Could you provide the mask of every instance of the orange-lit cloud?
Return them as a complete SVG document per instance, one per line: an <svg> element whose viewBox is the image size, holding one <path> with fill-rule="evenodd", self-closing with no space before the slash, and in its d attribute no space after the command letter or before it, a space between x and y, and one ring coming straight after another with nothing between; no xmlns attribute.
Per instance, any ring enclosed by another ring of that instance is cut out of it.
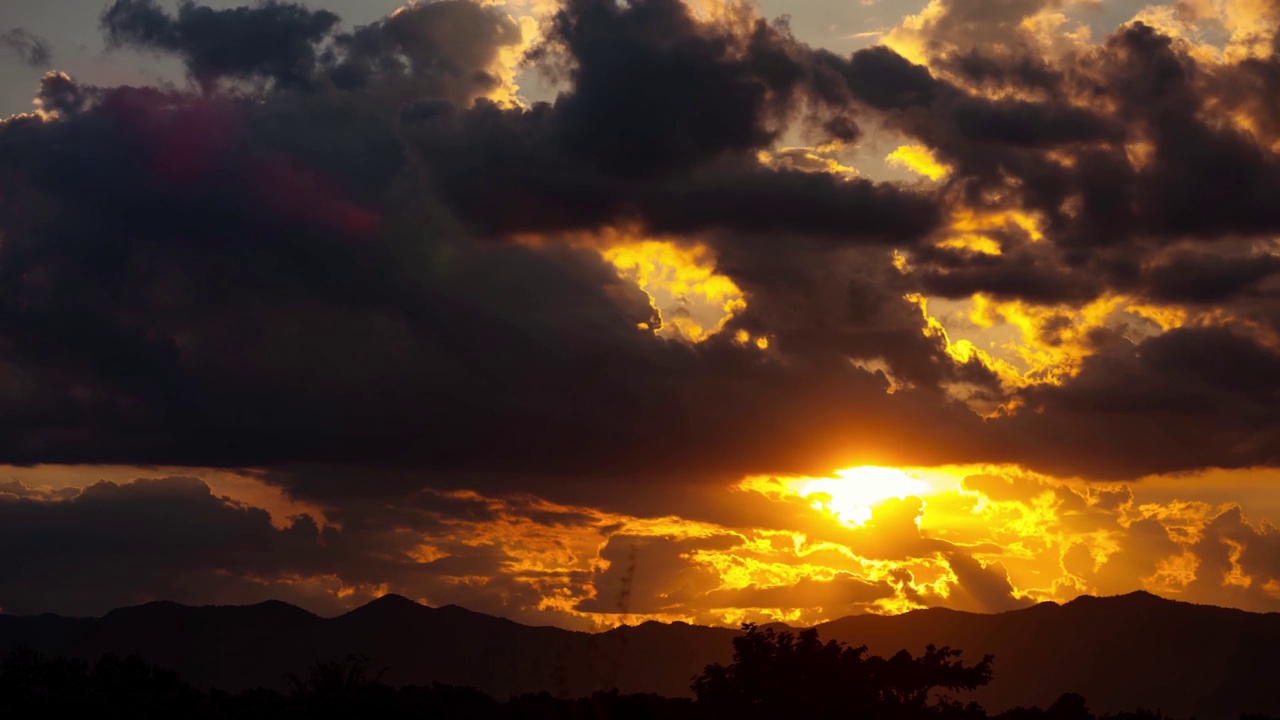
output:
<svg viewBox="0 0 1280 720"><path fill-rule="evenodd" d="M780 512L761 527L736 527L680 517L640 517L551 502L532 496L489 496L471 491L432 492L405 501L386 527L371 527L354 520L312 539L299 521L271 530L294 547L268 564L223 569L221 577L239 577L245 598L278 594L318 608L350 607L385 592L398 592L431 604L455 603L532 622L592 629L647 619L727 624L764 619L809 624L857 612L891 613L938 605L990 613L1040 600L1066 601L1080 594L1114 594L1142 588L1171 597L1265 609L1280 608L1280 566L1273 562L1280 533L1270 524L1182 479L1157 477L1147 485L1084 485L998 465L936 468L851 468L824 478L749 478L723 492L723 502L740 502L745 492ZM215 501L199 491L198 480L152 481L131 495L131 483L57 493L12 480L0 486L0 512L63 505L73 508L100 497L135 498L147 507L197 502L210 512L239 514L234 500ZM1267 477L1239 472L1222 476L1236 497L1266 499ZM180 542L206 547L197 535Z"/></svg>
<svg viewBox="0 0 1280 720"><path fill-rule="evenodd" d="M757 159L762 165L777 169L793 169L808 172L822 172L840 176L854 176L858 174L857 169L843 163L837 155L842 148L838 144L814 147L787 147L757 152Z"/></svg>
<svg viewBox="0 0 1280 720"><path fill-rule="evenodd" d="M683 247L668 241L643 240L610 245L602 250L603 257L618 269L622 276L633 281L649 295L661 321L656 330L658 334L698 342L718 333L735 314L746 308L746 301L743 293L729 277L717 273L712 253L704 246Z"/></svg>
<svg viewBox="0 0 1280 720"><path fill-rule="evenodd" d="M236 57L207 54L228 43L178 32L137 38L120 22L111 41L173 56L193 86L104 88L52 72L36 88L41 114L0 120L0 173L13 197L0 204L0 265L8 282L0 309L0 450L15 466L0 483L0 606L85 613L152 598L246 603L276 596L334 613L385 592L585 630L647 618L731 624L752 619L810 623L845 614L943 606L986 613L1079 595L1137 590L1258 609L1280 608L1280 507L1271 499L1280 433L1280 218L1271 199L1280 177L1275 3L1205 0L1127 9L1134 22L1098 30L1085 0L931 0L885 33L885 45L825 52L742 2L518 3L415 3L349 33L334 15L299 11L306 41ZM535 72L554 87L554 103L524 96ZM265 6L222 18L251 27L279 8Z"/></svg>
<svg viewBox="0 0 1280 720"><path fill-rule="evenodd" d="M933 153L928 147L921 145L904 145L899 147L886 157L885 161L888 165L902 167L927 178L931 180L940 180L951 172L951 168L938 161Z"/></svg>

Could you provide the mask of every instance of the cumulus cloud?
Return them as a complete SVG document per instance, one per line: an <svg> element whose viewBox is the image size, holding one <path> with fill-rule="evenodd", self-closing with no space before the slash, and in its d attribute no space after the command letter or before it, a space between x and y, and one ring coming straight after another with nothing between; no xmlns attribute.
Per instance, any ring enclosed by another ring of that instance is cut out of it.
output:
<svg viewBox="0 0 1280 720"><path fill-rule="evenodd" d="M279 1L223 10L183 1L173 13L151 0L114 0L99 19L109 45L177 56L195 83L189 89L91 86L50 71L37 89L38 112L0 121L0 173L9 196L0 209L0 456L17 463L116 463L255 468L266 481L323 509L342 531L299 519L287 530L186 480L88 487L73 498L0 488L33 531L71 532L70 513L130 517L106 498L169 504L230 534L193 540L190 588L207 588L215 568L282 593L290 574L365 592L389 583L420 596L512 613L611 614L624 584L634 613L704 618L713 610L890 609L941 603L985 611L1179 574L1178 556L1203 556L1199 578L1213 585L1222 566L1269 583L1261 540L1218 511L1221 542L1256 548L1227 563L1121 493L1094 494L984 471L947 499L955 512L1052 524L1054 576L1029 573L1027 529L940 532L929 523L938 499L896 498L877 504L865 526L836 524L794 493L741 491L743 477L817 475L857 464L1015 463L1028 470L1095 481L1280 463L1280 316L1274 190L1280 177L1275 40L1216 55L1151 23L1128 22L1097 42L1052 48L1043 29L1066 3L935 1L886 44L839 55L798 41L787 25L738 6L700 15L679 0L567 0L536 25L468 0L412 3L371 24L345 28L335 13ZM850 148L876 134L897 138L929 180L885 182L808 148ZM696 297L724 298L720 319L697 334L662 332ZM160 556L126 575L137 596L184 593L152 567L179 571ZM517 65L556 79L559 93L546 103L521 100L513 82ZM702 263L694 274L624 250L648 242L671 248L663 263ZM48 581L48 595L15 594L14 606L52 604L70 587ZM525 565L515 547L532 541L546 554ZM394 560L334 566L335 547L354 557ZM21 52L42 46L13 31L4 41ZM677 516L680 531L636 525ZM236 559L258 547L278 563ZM827 563L797 575L811 556Z"/></svg>
<svg viewBox="0 0 1280 720"><path fill-rule="evenodd" d="M393 92L408 102L425 97L444 98L463 105L500 87L504 80L494 69L501 48L519 46L524 39L522 27L509 16L466 0L408 3L384 20L335 36L332 57L327 58L326 74L337 87L352 90L367 89L374 85L382 92Z"/></svg>
<svg viewBox="0 0 1280 720"><path fill-rule="evenodd" d="M1034 601L1016 597L1004 567L998 562L984 564L974 558L958 553L948 553L945 557L948 565L956 579L956 587L949 599L949 605L957 609L991 613L1008 611L1031 605Z"/></svg>
<svg viewBox="0 0 1280 720"><path fill-rule="evenodd" d="M319 552L324 533L309 516L295 517L286 529L274 528L267 513L212 494L205 484L196 478L172 477L139 480L123 485L107 482L95 483L76 493L46 494L10 482L0 494L0 515L3 519L3 570L0 574L0 595L6 613L60 612L70 614L99 613L111 608L161 597L205 603L223 596L240 600L257 595L265 599L274 594L301 599L280 576L295 573L321 574Z"/></svg>
<svg viewBox="0 0 1280 720"><path fill-rule="evenodd" d="M112 41L180 54L196 78L270 76L279 86L257 104L145 90L78 87L66 76L46 77L40 103L66 117L57 123L11 121L5 136L28 147L94 136L95 147L74 151L78 180L46 172L32 199L73 205L86 226L127 228L126 264L149 242L198 243L194 236L270 234L249 251L221 242L211 250L248 267L259 286L270 287L305 233L315 269L342 268L343 283L318 277L267 293L285 305L260 317L304 328L327 312L325 332L350 324L367 356L356 361L329 349L258 348L241 356L257 368L233 368L234 357L198 358L223 320L143 317L141 327L111 329L156 367L209 423L246 434L237 463L360 461L414 444L443 417L467 441L445 443L441 469L465 469L484 441L539 424L521 421L547 389L569 382L586 401L556 434L600 433L601 458L674 440L645 435L677 403L692 423L683 441L707 458L754 434L746 416L817 413L834 437L883 404L885 455L902 446L917 413L934 412L942 460L1016 460L1060 472L1135 473L1269 461L1256 452L1227 455L1209 446L1171 457L1136 440L1124 455L1070 453L1074 468L1059 463L1046 428L1060 417L1007 416L980 428L935 390L963 386L973 402L1045 409L1047 399L1082 391L1107 360L1160 337L1113 342L1125 330L1108 325L1078 344L1080 377L1074 388L1029 387L1013 398L1007 372L980 354L955 349L913 310L912 293L960 299L977 295L1036 305L1093 302L1118 293L1155 306L1234 303L1262 329L1275 324L1266 296L1275 274L1274 252L1220 239L1255 236L1272 226L1261 198L1275 165L1252 138L1193 114L1217 99L1200 76L1247 76L1259 61L1202 68L1180 43L1136 22L1068 62L1053 58L1055 91L1037 99L994 97L955 83L881 45L842 58L797 42L786 27L740 10L708 21L674 0L623 7L599 0L568 3L551 16L528 61L563 76L567 87L554 102L522 107L487 102L498 50L525 42L517 22L461 0L409 5L380 22L339 34L331 14L279 3L222 11L184 3L175 17L144 0L119 0L102 15ZM749 298L719 340L691 349L655 342L627 329L652 323L644 297L613 278L581 239L616 229L707 245ZM823 130L863 115L923 143L951 173L935 191L758 162L790 126ZM361 400L432 398L433 412L384 413L397 422L365 422L367 442L338 444L325 437L325 408L266 378L261 357L328 357L329 373L304 385L360 384L361 369L384 366L396 389L355 388L343 409L359 417ZM575 305L604 288L609 300L585 305L614 312L568 329L550 294L520 307L465 278L475 266L496 277L506 265L535 294L545 272L547 292ZM624 384L591 390L591 372L566 372L555 349L587 346L627 376ZM131 163L137 191L117 194L162 207L186 206L183 220L89 188L96 168ZM974 47L961 64L979 75L1044 84L1046 78ZM275 392L250 431L215 405L267 398L235 394L254 376ZM1002 27L1043 7L1009 8L1008 18L948 5L938 28L990 22ZM143 274L162 284L208 270L181 265L194 254L171 250L166 263ZM238 293L244 310L257 304L248 277L224 274L201 281ZM866 363L883 362L897 384L918 391L884 399ZM736 351L726 342L739 327L749 337L776 338L769 354ZM720 399L700 376L738 377L750 395ZM803 407L809 386L863 405ZM471 321L427 309L446 297L485 316ZM14 168L34 174L54 158L14 149ZM1204 162L1229 163L1235 188L1192 180L1216 172ZM626 404L656 418L608 431ZM811 454L815 440L787 435L785 419L778 440ZM66 238L78 233L68 218L38 231ZM396 358L430 354L417 373L389 355L394 336ZM136 412L158 418L170 411L135 397ZM240 35L243 53L201 38ZM555 462L590 467L593 460L555 451ZM497 387L504 390L479 418L467 419ZM503 366L534 335L519 370ZM347 449L349 457L323 457L306 446ZM905 266L892 265L886 244L909 254ZM491 377L541 378L510 389ZM466 357L485 357L491 368L462 370ZM112 459L137 460L162 448L140 448ZM220 462L192 446L187 462ZM176 138L193 121L205 136ZM46 282L71 281L65 267ZM1054 343L1047 323L1037 342ZM524 441L516 456L540 452ZM1158 418L1176 434L1176 416ZM480 347L506 347L501 359ZM182 332L189 341L165 349Z"/></svg>
<svg viewBox="0 0 1280 720"><path fill-rule="evenodd" d="M282 84L294 84L306 81L314 70L317 44L334 29L340 18L329 11L313 11L299 4L270 1L256 6L218 10L186 0L180 4L176 16L170 15L153 0L116 0L103 11L101 22L109 46L134 48L179 54L194 78L206 85L222 77L245 78L256 76L273 79Z"/></svg>
<svg viewBox="0 0 1280 720"><path fill-rule="evenodd" d="M252 102L217 93L197 96L144 88L82 88L52 75L42 96L60 119L14 118L0 132L6 165L29 176L25 200L59 213L7 219L7 270L41 286L12 294L10 335L39 333L43 340L15 345L13 361L28 382L41 388L12 405L14 457L44 455L54 436L76 435L68 461L146 462L162 456L186 464L270 465L395 460L438 472L655 472L662 467L715 472L742 447L758 447L779 466L809 462L794 450L817 443L801 425L816 394L850 399L829 408L842 425L860 424L854 407L893 402L868 373L831 359L803 372L732 342L733 328L696 348L636 330L653 316L649 301L590 248L571 243L501 243L494 235L593 231L639 221L643 230L687 234L758 265L777 252L763 234L789 232L819 256L866 243L913 240L934 222L928 199L892 185L760 167L750 158L808 77L785 54L807 52L780 29L754 22L744 33L694 20L683 4L656 3L597 14L590 5L566 7L547 42L569 55L578 84L553 105L508 109L429 82L408 112L390 112L399 100L371 92L362 104L323 94L305 99L289 87ZM695 51L677 66L706 64L709 83L741 86L745 105L718 118L608 96L616 87L589 79L636 54L630 92L660 92L671 77L662 43L644 29L656 21ZM147 3L116 3L103 18L122 37L159 37L158 48L187 54L194 74L265 73L294 85L319 77L250 53L215 64L187 46L209 11L187 3L175 19ZM206 20L219 33L248 23L270 34L331 24L298 7L268 4ZM922 321L900 311L894 319L915 347L876 352L944 376L950 371L939 347L910 331ZM413 6L362 32L418 38L407 29L444 21L434 6ZM606 134L621 132L631 138L617 147L669 142L682 127L695 135L643 151L648 170L603 153ZM43 424L19 421L26 412L100 402L94 413ZM70 250L86 232L111 262ZM730 233L749 230L762 237L739 249ZM414 75L442 64L425 61L396 71ZM71 399L68 377L88 384ZM635 46L605 42L621 32Z"/></svg>

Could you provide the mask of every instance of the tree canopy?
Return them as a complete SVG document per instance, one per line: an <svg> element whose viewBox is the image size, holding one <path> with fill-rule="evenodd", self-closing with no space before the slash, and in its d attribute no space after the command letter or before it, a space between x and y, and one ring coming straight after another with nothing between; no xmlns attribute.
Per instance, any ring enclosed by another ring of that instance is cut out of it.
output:
<svg viewBox="0 0 1280 720"><path fill-rule="evenodd" d="M743 634L734 639L734 659L729 665L711 664L691 684L699 705L715 711L717 717L748 719L792 717L799 713L808 718L914 718L943 715L983 715L980 707L958 703L942 692L971 691L990 682L992 656L968 666L958 659L962 651L928 645L923 655L916 657L904 650L888 658L867 655L867 646L852 647L833 640L822 643L817 630L783 631L744 623Z"/></svg>

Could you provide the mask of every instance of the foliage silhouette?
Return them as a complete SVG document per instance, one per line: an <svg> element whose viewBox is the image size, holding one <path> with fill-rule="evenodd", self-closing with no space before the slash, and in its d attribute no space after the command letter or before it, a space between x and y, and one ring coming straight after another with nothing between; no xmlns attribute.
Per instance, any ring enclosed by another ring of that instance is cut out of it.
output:
<svg viewBox="0 0 1280 720"><path fill-rule="evenodd" d="M904 650L891 657L867 656L867 647L851 647L836 641L821 642L816 629L781 632L744 623L743 634L734 639L734 661L727 666L711 664L691 684L699 705L715 716L750 719L787 717L799 713L816 720L841 717L878 718L912 718L942 715L959 717L986 715L975 705L962 705L946 697L934 697L935 690L971 691L991 681L991 655L968 667L957 659L962 651L928 645L924 654L916 658Z"/></svg>
<svg viewBox="0 0 1280 720"><path fill-rule="evenodd" d="M747 626L735 646L735 661L727 666L711 665L692 684L699 700L610 691L574 699L558 698L547 692L521 695L501 702L476 689L444 685L391 687L369 673L367 657L348 656L345 660L317 663L304 678L294 677L289 693L260 688L234 694L195 688L173 672L136 658L107 655L95 663L65 658L49 658L22 648L0 659L0 718L54 716L92 717L98 720L283 720L390 717L430 720L718 720L855 718L869 720L981 720L987 713L975 704L962 705L937 694L937 690L973 690L991 679L990 658L969 667L958 661L959 651L931 648L918 658L904 652L887 659L867 656L864 648L850 648L836 642L820 643L815 632L790 633ZM1083 696L1068 692L1047 708L1012 708L989 720L1173 720L1160 713L1145 710L1100 717L1090 712ZM1274 720L1260 715L1249 715L1240 720Z"/></svg>
<svg viewBox="0 0 1280 720"><path fill-rule="evenodd" d="M135 656L123 658L109 653L92 665L83 661L64 658L47 659L30 649L18 649L0 663L0 716L54 709L101 718L133 718L174 717L200 703L200 693L182 680L178 673L148 663Z"/></svg>
<svg viewBox="0 0 1280 720"><path fill-rule="evenodd" d="M340 719L394 711L398 705L397 691L381 681L382 671L370 678L368 669L369 659L364 656L348 655L346 660L316 663L304 680L293 674L289 678L292 689L288 696L292 705L301 709L307 717Z"/></svg>

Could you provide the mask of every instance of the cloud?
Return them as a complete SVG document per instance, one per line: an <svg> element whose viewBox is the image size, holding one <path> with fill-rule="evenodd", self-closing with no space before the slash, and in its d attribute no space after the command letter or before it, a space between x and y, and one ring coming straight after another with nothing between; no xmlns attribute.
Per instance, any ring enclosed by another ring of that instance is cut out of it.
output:
<svg viewBox="0 0 1280 720"><path fill-rule="evenodd" d="M102 12L101 23L109 47L128 47L177 54L183 59L191 76L206 86L221 78L270 78L284 85L305 83L313 71L317 60L316 45L330 33L341 19L329 11L312 11L299 4L270 1L256 6L218 10L186 0L180 3L176 17L168 14L153 0L115 0Z"/></svg>
<svg viewBox="0 0 1280 720"><path fill-rule="evenodd" d="M99 613L111 608L160 597L203 603L218 597L245 598L246 591L264 599L273 595L300 598L279 576L284 572L323 572L319 552L324 534L308 516L297 516L287 528L275 529L267 512L214 496L203 482L194 478L173 477L138 480L124 485L100 481L74 494L41 495L24 489L16 496L0 493L4 570L0 572L0 599L6 612L21 614L52 611L71 614Z"/></svg>
<svg viewBox="0 0 1280 720"><path fill-rule="evenodd" d="M689 234L714 230L759 233L797 232L846 243L910 242L938 222L930 201L891 185L792 170L769 170L759 165L756 154L771 145L804 107L800 122L830 135L831 120L849 117L850 98L829 58L795 42L785 27L749 17L733 24L700 21L679 0L657 0L625 7L601 0L582 0L566 4L551 20L547 34L530 56L543 67L562 70L571 86L552 103L514 110L482 103L464 113L440 104L422 103L409 107L411 141L427 160L440 194L463 220L484 233L580 231L611 224L638 224L644 232ZM509 211L493 214L488 206L495 193L505 199Z"/></svg>
<svg viewBox="0 0 1280 720"><path fill-rule="evenodd" d="M184 2L173 13L148 0L115 0L100 17L109 45L177 56L195 83L187 88L93 86L51 71L37 89L37 112L0 121L0 171L11 199L0 210L0 454L13 463L113 463L254 469L279 491L322 508L332 527L299 520L289 531L189 483L169 480L163 502L227 527L228 537L192 538L196 589L218 568L238 578L227 596L291 587L363 597L386 583L414 596L533 618L546 611L567 623L613 612L626 579L636 614L725 620L731 612L810 619L800 604L885 610L940 603L985 610L1148 580L1184 590L1178 557L1199 556L1213 590L1221 549L1187 539L1216 512L1178 528L1125 493L1074 490L1033 473L1098 481L1280 463L1276 213L1271 197L1280 174L1274 36L1243 54L1213 53L1137 21L1096 42L1054 46L1043 31L1062 4L935 2L904 28L918 45L878 45L843 56L811 46L745 7L700 14L678 0L568 0L537 25L467 0L409 4L379 21L348 29L334 13L279 1L225 10ZM950 496L885 501L863 527L841 526L793 494L743 486L743 477L829 476L837 468L865 465L1020 464L1023 476L983 470ZM66 496L2 489L39 526L71 532L61 513L130 514L100 498L159 504L145 483ZM857 152L882 142L905 149L931 180L881 181ZM533 103L518 96L517 66L554 80L556 97ZM142 568L126 577L143 595L183 592ZM293 554L277 563L238 561L232 548L285 547ZM710 306L700 332L669 332L694 299ZM1260 555L1240 554L1241 572L1269 583ZM1221 536L1244 546L1259 541L1225 519ZM637 574L627 581L629 545L637 546ZM944 507L958 527L931 526ZM22 594L24 607L57 600Z"/></svg>
<svg viewBox="0 0 1280 720"><path fill-rule="evenodd" d="M991 613L1016 609L1034 604L1030 600L1016 597L1004 567L998 563L985 564L967 555L952 552L944 556L949 567L956 578L956 586L947 604L957 609Z"/></svg>
<svg viewBox="0 0 1280 720"><path fill-rule="evenodd" d="M52 460L52 447L67 447L66 461L153 462L161 457L184 464L280 466L393 462L440 474L519 473L529 479L567 473L659 474L669 470L730 476L751 466L807 466L802 449L826 442L807 433L815 396L848 399L824 410L840 425L861 425L854 408L891 403L905 417L937 409L883 397L879 380L820 348L799 348L824 369L804 372L732 342L734 327L696 348L636 330L653 316L648 299L589 247L555 238L562 231L599 232L638 221L643 232L677 233L680 243L705 242L728 266L765 269L792 254L767 237L786 232L811 258L919 236L936 221L929 198L890 184L760 167L751 153L774 136L768 128L813 81L785 56L809 52L778 28L752 22L749 32L693 20L682 4L654 3L596 13L591 5L568 6L549 42L570 56L577 80L554 105L508 109L429 80L415 87L425 98L406 109L397 98L371 91L358 101L320 91L312 39L333 25L326 16L283 4L217 13L188 3L173 18L145 3L117 3L103 17L109 33L184 54L197 77L266 75L285 85L252 100L213 91L197 95L143 88L91 88L51 75L41 99L59 118L14 118L0 130L5 167L32 180L22 187L25 201L60 211L37 217L8 216L4 265L18 280L5 313L14 369L31 389L9 405L12 457ZM670 59L647 23L669 26L691 50L678 67L707 64L706 82L742 87L742 110L713 118L645 103L627 105L612 86L590 79L634 55L638 75L627 91L663 95ZM877 300L894 329L877 334L878 317L859 317L859 353L887 357L894 369L924 385L953 371L903 299L890 294ZM640 155L663 166L627 169L585 133L593 118L638 142L668 142L677 129L694 133L674 145L649 147ZM473 7L415 5L360 32L404 39ZM299 61L254 52L208 60L195 38L239 31L247 37L303 38L268 46ZM785 287L762 275L749 278L762 306ZM442 64L425 61L398 71L417 78ZM542 243L504 242L493 235L544 235ZM514 37L505 29L480 43ZM291 88L315 88L306 100ZM839 294L841 277L824 280ZM620 33L632 44L605 42Z"/></svg>
<svg viewBox="0 0 1280 720"><path fill-rule="evenodd" d="M509 16L466 0L445 0L436 2L416 2L405 5L383 20L337 35L334 39L333 57L328 61L325 73L334 85L345 90L366 90L377 88L377 92L394 93L409 102L424 97L444 98L461 105L499 89L505 81L495 68L501 48L520 46L524 40L521 26Z"/></svg>
<svg viewBox="0 0 1280 720"><path fill-rule="evenodd" d="M737 538L727 535L711 538L689 538L641 537L614 535L600 553L601 558L609 563L607 568L596 573L592 580L595 595L578 603L575 609L586 612L636 614L669 613L679 615L688 612L705 594L715 590L720 584L718 575L713 569L690 562L689 553L696 548L726 550L737 545Z"/></svg>
<svg viewBox="0 0 1280 720"><path fill-rule="evenodd" d="M477 611L501 614L532 622L556 614L556 605L546 601L558 593L584 597L599 543L601 517L530 498L488 498L470 494L426 493L405 497L395 509L351 503L335 511L336 524L321 525L304 513L274 524L267 511L214 493L200 478L171 476L119 483L102 481L80 488L31 487L17 481L0 482L0 518L4 519L5 569L0 575L0 607L10 613L100 614L117 607L163 598L190 603L250 603L275 598L300 604L320 613L335 614L392 590L435 605L459 603ZM591 627L582 617L563 613L559 619L566 624Z"/></svg>
<svg viewBox="0 0 1280 720"><path fill-rule="evenodd" d="M70 76L62 72L50 71L42 77L39 91L36 100L42 111L49 113L71 113L81 109L86 101L86 93Z"/></svg>
<svg viewBox="0 0 1280 720"><path fill-rule="evenodd" d="M925 417L939 439L915 459L1019 461L1043 469L1112 475L1269 460L1209 446L1170 457L1151 443L1131 442L1123 469L1106 452L1059 461L1048 430L1057 421L1018 413L1082 392L1129 348L1156 341L1105 318L1064 352L1053 322L1074 317L1043 306L1124 301L1168 317L1171 305L1230 304L1258 333L1276 325L1268 300L1275 254L1246 240L1270 226L1259 198L1274 164L1243 134L1188 113L1213 99L1199 75L1245 77L1246 65L1203 68L1178 43L1136 23L1078 57L1041 59L1058 72L1052 89L1022 62L971 47L962 64L1000 82L1041 83L1045 97L992 97L878 45L843 58L796 41L787 28L744 12L703 20L674 0L620 6L599 0L568 3L551 16L528 61L565 82L554 103L492 102L502 53L530 42L518 22L460 0L407 6L381 21L342 33L330 14L277 3L222 12L187 3L173 16L142 0L120 0L102 16L109 39L180 54L207 93L79 86L64 74L45 77L39 103L58 120L14 119L0 133L9 169L37 180L23 187L29 203L70 209L35 222L13 216L8 264L32 297L9 308L15 368L29 375L31 409L52 403L69 376L89 381L109 422L29 428L13 452L33 459L149 461L158 454L188 464L312 465L393 457L443 473L597 471L608 459L644 474L691 462L689 472L721 474L818 468L872 413L885 420L866 443L891 460ZM612 242L653 238L703 248L745 299L718 337L691 348L632 330L653 320L651 302L596 255ZM831 121L862 118L909 136L951 170L935 189L760 162L789 129L831 139ZM1041 373L1067 385L1048 388L950 340L910 298L928 295L1026 304L1044 354L1073 364ZM206 80L274 78L253 102L216 92ZM86 232L118 262L104 265L69 249ZM84 438L73 456L50 458L51 438L71 431ZM64 289L100 297L77 310L45 303ZM1192 182L1229 160L1233 190ZM1004 413L986 423L954 404L957 398ZM197 440L223 433L236 438L234 457ZM574 365L586 360L623 370L623 383ZM206 58L206 40L230 33L245 40L222 49ZM768 342L767 352L728 343L739 330ZM246 341L235 314L254 313L263 329ZM960 23L1009 20L955 6ZM136 367L161 380L149 388L128 385ZM1092 422L1066 405L1075 436ZM78 344L89 337L113 350L86 355ZM546 412L560 397L578 398L572 412ZM860 368L883 362L892 384ZM804 433L801 417L822 421L819 433ZM364 428L358 440L345 437L352 417ZM662 432L678 406L683 428ZM54 329L40 344L28 339L37 327ZM228 301L215 312L198 306L213 297ZM116 290L123 272L143 282ZM750 418L773 417L768 431Z"/></svg>
<svg viewBox="0 0 1280 720"><path fill-rule="evenodd" d="M1038 437L1055 425L1058 440L1054 447L1043 447L1039 454L1044 465L1065 476L1087 470L1093 477L1123 478L1150 472L1165 472L1205 466L1246 467L1276 463L1274 440L1277 420L1274 411L1280 355L1249 337L1225 328L1182 328L1136 344L1123 343L1087 359L1078 376L1068 384L1030 389L1023 394L1033 411L1009 420L1011 428L1023 427ZM1092 456L1087 465L1076 458L1084 451Z"/></svg>
<svg viewBox="0 0 1280 720"><path fill-rule="evenodd" d="M712 608L743 608L816 609L834 616L851 614L878 600L894 596L894 589L886 583L873 583L846 573L836 574L831 580L800 579L795 585L764 587L752 585L739 589L713 591L707 595L706 604Z"/></svg>
<svg viewBox="0 0 1280 720"><path fill-rule="evenodd" d="M1206 522L1197 541L1191 546L1190 551L1195 560L1194 576L1187 586L1188 597L1201 601L1220 602L1224 596L1231 605L1255 611L1273 612L1277 606L1276 589L1280 584L1280 531L1268 520L1251 524L1238 504L1225 508Z"/></svg>
<svg viewBox="0 0 1280 720"><path fill-rule="evenodd" d="M1068 34L1059 11L1074 2L1070 0L1014 0L992 3L975 0L931 0L919 13L907 16L898 26L886 33L883 39L885 45L917 61L946 58L956 54L971 53L970 67L977 65L976 56L979 50L986 57L998 56L1006 59L1019 58L1044 50L1041 40L1045 35L1054 36L1057 43L1063 44ZM1044 77L1041 72L1032 76Z"/></svg>
<svg viewBox="0 0 1280 720"><path fill-rule="evenodd" d="M1280 256L1269 254L1227 256L1204 252L1185 252L1174 254L1148 271L1150 287L1148 297L1167 303L1215 304L1229 301L1239 295L1250 294L1260 291L1263 284L1280 271Z"/></svg>
<svg viewBox="0 0 1280 720"><path fill-rule="evenodd" d="M1141 587L1195 600L1271 609L1270 526L1247 523L1238 507L1187 513L1186 503L1142 504L1128 487L1068 486L1052 479L995 469L988 482L966 482L966 493L982 492L983 503L957 493L877 506L871 523L850 529L815 513L794 530L780 517L753 519L751 526L722 525L676 517L649 517L553 503L528 494L484 495L468 490L420 490L394 500L354 497L332 507L325 527L304 515L273 523L265 511L216 495L198 478L170 477L56 490L14 482L0 483L0 513L14 538L10 573L0 580L0 602L11 613L52 607L66 612L97 613L117 605L159 598L240 604L278 596L324 613L336 613L384 592L398 592L433 605L451 603L528 622L549 622L583 629L650 618L731 624L747 619L812 624L851 613L942 606L978 612L997 612L1048 599L1065 600L1082 593L1117 594ZM92 578L101 592L89 598L76 592L81 578Z"/></svg>
<svg viewBox="0 0 1280 720"><path fill-rule="evenodd" d="M24 63L33 67L45 67L51 62L53 51L52 46L48 40L20 27L14 27L0 35L0 47L15 55Z"/></svg>

